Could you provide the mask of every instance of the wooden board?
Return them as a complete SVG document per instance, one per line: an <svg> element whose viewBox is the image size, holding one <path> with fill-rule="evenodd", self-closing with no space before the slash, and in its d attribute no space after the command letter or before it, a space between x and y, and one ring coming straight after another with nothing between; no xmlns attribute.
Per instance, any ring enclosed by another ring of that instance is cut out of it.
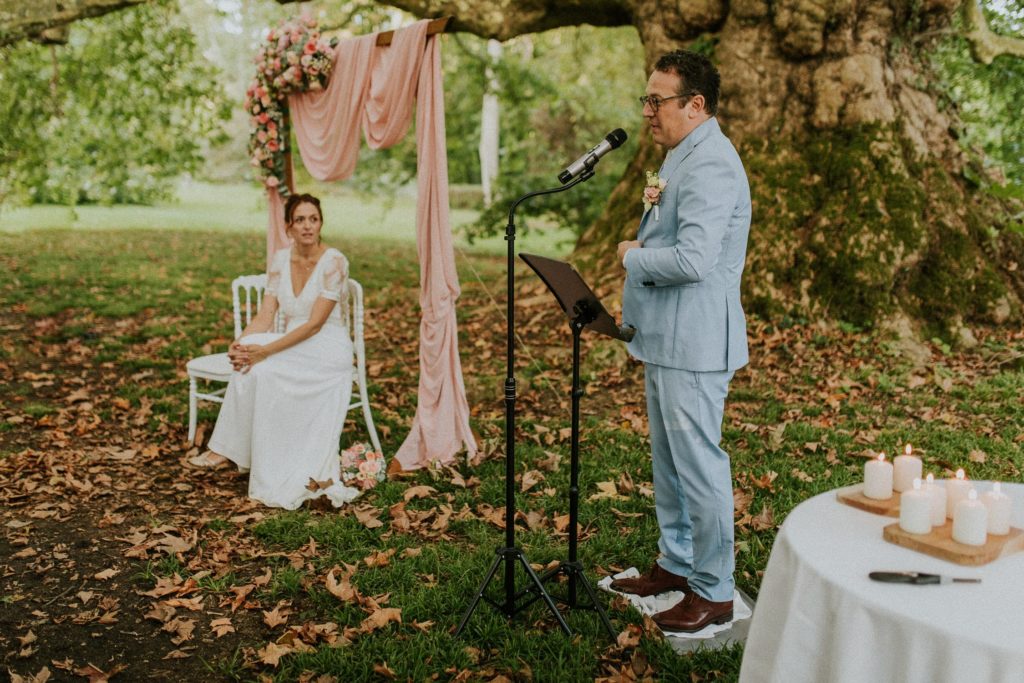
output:
<svg viewBox="0 0 1024 683"><path fill-rule="evenodd" d="M952 539L952 521L947 521L942 527L934 527L929 534L912 534L902 530L897 523L887 525L883 531L883 538L891 543L962 565L975 566L983 565L1005 556L1024 550L1024 531L1011 527L1009 535L1000 536L988 535L986 543L980 546L971 546L959 543Z"/></svg>
<svg viewBox="0 0 1024 683"><path fill-rule="evenodd" d="M894 517L899 517L899 509L900 493L895 491L890 499L884 500L877 500L866 497L863 493L863 484L859 484L837 490L836 494L839 501L850 506L876 514Z"/></svg>

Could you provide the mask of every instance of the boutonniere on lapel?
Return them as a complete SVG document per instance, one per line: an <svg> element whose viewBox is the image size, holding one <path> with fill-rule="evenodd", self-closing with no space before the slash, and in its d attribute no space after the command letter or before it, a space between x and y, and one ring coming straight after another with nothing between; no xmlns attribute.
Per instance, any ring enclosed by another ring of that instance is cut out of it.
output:
<svg viewBox="0 0 1024 683"><path fill-rule="evenodd" d="M653 206L655 222L659 219L659 205L663 189L666 187L667 181L659 177L657 173L652 171L646 171L646 182L643 194L643 203L645 212L650 211Z"/></svg>

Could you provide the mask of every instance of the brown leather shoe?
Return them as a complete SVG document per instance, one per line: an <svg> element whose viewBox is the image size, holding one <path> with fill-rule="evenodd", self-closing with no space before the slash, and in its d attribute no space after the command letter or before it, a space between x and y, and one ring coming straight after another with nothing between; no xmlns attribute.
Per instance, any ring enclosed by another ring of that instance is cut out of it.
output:
<svg viewBox="0 0 1024 683"><path fill-rule="evenodd" d="M633 578L622 578L614 580L610 585L613 589L621 592L646 597L673 590L679 590L689 592L689 586L686 578L664 570L656 561L651 568L643 575Z"/></svg>
<svg viewBox="0 0 1024 683"><path fill-rule="evenodd" d="M730 622L733 617L733 601L717 602L710 601L690 591L681 602L669 609L654 615L653 620L661 628L666 631L691 632L699 631L710 624L724 624Z"/></svg>

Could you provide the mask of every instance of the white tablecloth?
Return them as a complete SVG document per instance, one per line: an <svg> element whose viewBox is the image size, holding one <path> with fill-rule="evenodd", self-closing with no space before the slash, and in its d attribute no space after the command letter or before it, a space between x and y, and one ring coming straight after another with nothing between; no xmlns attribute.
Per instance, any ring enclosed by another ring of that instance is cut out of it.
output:
<svg viewBox="0 0 1024 683"><path fill-rule="evenodd" d="M757 600L741 668L740 683L898 682L903 683L1024 682L1024 551L979 567L965 567L891 544L882 539L883 527L898 520L861 511L838 502L833 491L816 496L796 507L785 520L774 545ZM885 584L869 580L868 572L877 570L918 571L952 576L982 578L982 584L922 585ZM1014 498L1013 527L1024 528L1024 485L1002 484L1003 491ZM988 482L975 482L979 494L992 488Z"/></svg>

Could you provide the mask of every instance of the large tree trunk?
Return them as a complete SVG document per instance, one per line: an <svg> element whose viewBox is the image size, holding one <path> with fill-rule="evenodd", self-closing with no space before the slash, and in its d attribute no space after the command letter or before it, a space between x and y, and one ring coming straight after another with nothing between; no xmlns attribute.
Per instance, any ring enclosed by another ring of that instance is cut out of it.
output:
<svg viewBox="0 0 1024 683"><path fill-rule="evenodd" d="M957 331L965 320L1000 322L1020 318L1024 284L1024 237L1010 225L1012 210L967 179L970 163L956 139L960 125L952 106L935 88L922 51L928 48L924 34L949 25L959 0L861 0L626 0L595 2L580 0L531 0L510 5L499 0L394 0L388 3L421 16L454 15L456 28L499 39L560 25L633 23L644 43L648 72L662 53L697 42L712 52L723 78L719 121L741 151L750 177L755 205L745 285L747 306L759 311L829 316L865 325L904 314L926 325L928 333ZM635 236L644 169L657 169L662 153L645 134L636 156L613 193L603 216L580 237L576 257L607 263L613 256L615 242Z"/></svg>

